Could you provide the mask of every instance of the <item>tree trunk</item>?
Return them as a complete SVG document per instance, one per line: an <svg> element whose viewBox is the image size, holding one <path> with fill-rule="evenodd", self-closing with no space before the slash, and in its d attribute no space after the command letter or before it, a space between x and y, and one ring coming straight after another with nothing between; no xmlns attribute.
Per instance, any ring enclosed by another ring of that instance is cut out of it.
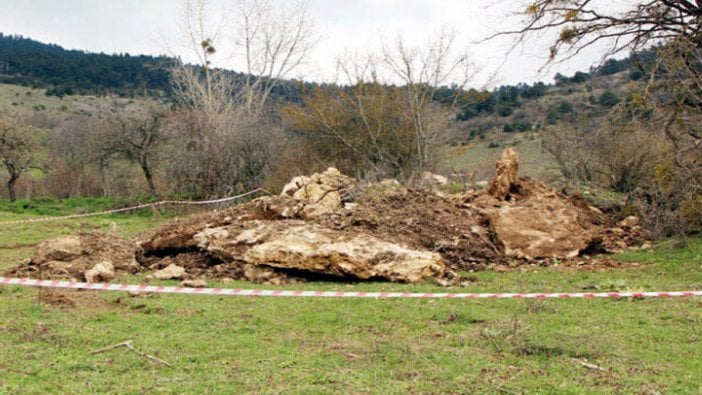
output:
<svg viewBox="0 0 702 395"><path fill-rule="evenodd" d="M141 163L141 167L149 188L151 196L157 196L157 193L154 181L153 179L153 175L148 162L146 158L142 158Z"/></svg>
<svg viewBox="0 0 702 395"><path fill-rule="evenodd" d="M7 183L9 198L11 202L15 202L17 198L16 196L15 185L17 181L19 178L19 176L15 174L11 174L9 179Z"/></svg>

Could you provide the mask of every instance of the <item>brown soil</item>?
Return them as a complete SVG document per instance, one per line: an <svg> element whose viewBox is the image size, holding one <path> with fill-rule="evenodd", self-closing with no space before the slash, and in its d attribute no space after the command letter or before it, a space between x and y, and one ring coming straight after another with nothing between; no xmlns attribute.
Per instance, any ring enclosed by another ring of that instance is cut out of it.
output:
<svg viewBox="0 0 702 395"><path fill-rule="evenodd" d="M81 281L85 279L83 273L102 261L110 261L117 272L128 273L137 273L140 269L135 260L135 244L131 241L125 240L117 234L94 231L95 232L84 232L74 236L65 236L38 244L30 261L6 272L9 276L45 279L76 279Z"/></svg>
<svg viewBox="0 0 702 395"><path fill-rule="evenodd" d="M438 252L452 269L479 270L484 268L486 264L499 262L503 259L498 249L490 239L488 217L478 212L465 210L454 202L429 190L422 190L397 188L380 194L371 192L360 196L356 202L358 206L351 210L343 210L334 214L320 217L313 220L326 227L350 233L366 232L387 241L396 243L413 248Z"/></svg>

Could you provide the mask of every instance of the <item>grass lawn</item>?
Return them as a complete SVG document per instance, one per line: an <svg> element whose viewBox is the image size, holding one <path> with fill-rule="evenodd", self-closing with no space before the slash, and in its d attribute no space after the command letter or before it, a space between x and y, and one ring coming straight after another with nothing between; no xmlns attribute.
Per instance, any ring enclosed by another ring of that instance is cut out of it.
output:
<svg viewBox="0 0 702 395"><path fill-rule="evenodd" d="M0 286L0 393L213 393L505 393L702 393L702 298L595 300L416 300L300 299L167 295L133 298L121 292L59 291ZM618 259L643 263L640 267L593 272L559 268L529 268L523 271L474 273L477 282L455 292L558 292L591 290L702 290L702 237L690 239L687 248L673 248L673 242L664 243L652 251L623 254ZM158 225L149 215L114 216L101 218L0 227L0 272L31 256L32 244L46 238L87 229L115 229L131 235ZM381 283L346 284L319 282L288 287L296 289L445 292L445 288L429 284L409 285ZM122 347L99 353L92 351L131 339L136 349L171 363L167 367ZM0 222L26 217L19 213L0 212ZM237 282L209 286L272 288ZM117 281L138 282L132 276Z"/></svg>

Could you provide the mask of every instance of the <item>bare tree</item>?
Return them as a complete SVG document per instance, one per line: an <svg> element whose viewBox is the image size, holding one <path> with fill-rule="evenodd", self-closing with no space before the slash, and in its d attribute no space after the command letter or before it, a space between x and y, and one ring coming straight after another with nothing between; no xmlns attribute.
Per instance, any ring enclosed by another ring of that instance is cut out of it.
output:
<svg viewBox="0 0 702 395"><path fill-rule="evenodd" d="M305 96L303 105L288 105L284 112L292 127L316 136L315 148L322 156L348 171L361 172L358 176L396 177L408 180L430 167L436 157L436 150L452 126L452 115L461 93L473 74L473 68L465 54L456 50L453 34L443 31L425 46L408 46L401 38L391 45L384 45L381 53L362 56L350 56L339 61L338 66L344 86L321 87L314 89ZM447 103L438 103L435 95L440 86L450 84L457 95Z"/></svg>
<svg viewBox="0 0 702 395"><path fill-rule="evenodd" d="M302 64L312 46L312 25L306 1L294 1L275 6L267 0L235 0L228 18L216 21L210 16L206 0L191 0L186 3L186 19L182 26L201 64L197 67L181 64L172 71L174 93L186 111L179 111L176 118L182 120L183 124L170 123L170 131L175 137L172 154L188 160L169 165L169 175L183 181L189 192L212 194L230 193L234 190L248 187L262 180L275 159L272 153L279 140L280 128L269 121L270 95L279 84ZM219 68L230 64L239 65L243 75Z"/></svg>
<svg viewBox="0 0 702 395"><path fill-rule="evenodd" d="M525 18L523 26L516 30L501 32L496 35L516 35L518 41L524 41L535 32L556 30L559 34L550 49L551 60L566 59L577 55L584 49L598 42L608 42L610 47L603 57L622 51L635 51L657 45L657 61L650 70L645 70L649 75L648 83L644 90L642 103L655 105L659 109L657 122L664 128L675 145L684 151L702 151L702 132L690 122L684 122L702 106L702 73L699 66L702 61L702 4L696 1L674 0L656 0L629 2L611 8L591 0L539 0L530 4L521 14ZM678 128L681 120L687 126ZM688 143L684 149L680 144L684 141ZM646 103L646 99L652 99L654 103Z"/></svg>
<svg viewBox="0 0 702 395"><path fill-rule="evenodd" d="M442 29L436 37L428 42L426 46L409 46L399 37L394 46L383 45L382 56L382 63L391 73L403 83L408 109L412 116L417 156L416 170L422 173L430 161L430 147L438 142L441 137L446 135L448 126L446 113L438 117L436 111L427 111L436 106L434 100L437 88L450 84L456 92L462 92L475 74L475 70L467 54L456 50L456 34ZM449 113L453 113L461 96L456 95L451 103L442 108Z"/></svg>
<svg viewBox="0 0 702 395"><path fill-rule="evenodd" d="M682 0L655 0L628 2L615 6L589 0L538 0L531 2L521 13L525 18L522 28L498 33L497 35L516 34L520 42L530 38L529 33L543 31L558 30L559 34L550 49L550 58L555 59L565 50L567 57L576 55L584 49L598 42L606 42L611 46L608 54L628 50L638 50L652 43L658 43L670 40L684 40L699 44L702 37L702 5L698 2Z"/></svg>
<svg viewBox="0 0 702 395"><path fill-rule="evenodd" d="M649 181L642 177L639 184L644 190L637 193L649 205L660 205L677 213L667 218L681 218L678 212L690 202L697 202L702 191L702 123L702 33L702 3L698 1L676 0L659 0L635 1L612 5L590 0L535 0L520 13L525 19L520 29L498 33L516 35L518 41L524 41L534 32L553 31L558 33L550 49L550 60L557 61L572 57L596 43L605 42L610 45L603 57L619 52L652 48L656 56L655 64L643 70L648 78L641 91L629 101L621 104L614 110L624 122L612 131L646 132L653 137L661 130L670 146L664 151L655 145L628 147L629 152L633 149L650 153L647 159L656 171L649 175ZM618 137L617 132L600 136L604 148L615 144ZM660 174L666 173L665 182L660 182ZM679 195L676 199L669 199L673 191ZM619 174L616 178L632 177L628 174ZM674 224L668 228L682 229L680 225ZM692 215L702 217L702 209ZM641 168L640 164L629 162L636 168ZM651 210L641 210L644 215ZM666 228L656 224L657 229ZM657 220L648 222L662 223Z"/></svg>
<svg viewBox="0 0 702 395"><path fill-rule="evenodd" d="M42 185L51 195L63 198L74 196L97 195L101 193L108 195L100 178L97 169L93 165L97 163L101 153L94 143L97 137L95 131L100 130L95 119L76 114L72 114L62 118L48 130L47 146L48 146L46 174L42 181Z"/></svg>
<svg viewBox="0 0 702 395"><path fill-rule="evenodd" d="M206 0L187 0L185 10L185 18L182 27L191 47L200 62L200 69L181 64L173 70L174 90L183 102L210 111L221 112L234 109L245 112L248 116L259 117L266 107L271 93L281 82L302 65L314 45L313 26L307 1L299 0L273 5L269 0L237 0L232 2L233 10L227 19L216 21L211 18ZM231 72L225 72L221 67L229 65L239 66L243 75L238 78ZM229 49L232 53L227 53L219 48Z"/></svg>
<svg viewBox="0 0 702 395"><path fill-rule="evenodd" d="M167 134L163 132L162 121L164 117L163 113L156 111L150 111L145 114L138 113L134 114L118 114L107 119L104 125L99 145L104 158L117 155L139 166L147 183L151 196L158 196L154 177L154 167L161 154L160 149L163 145Z"/></svg>
<svg viewBox="0 0 702 395"><path fill-rule="evenodd" d="M235 32L236 43L245 58L245 81L240 92L244 107L250 114L258 115L263 111L273 89L303 63L316 42L313 33L313 23L309 14L309 2L305 0L290 1L275 6L268 0L243 0L238 2L239 20Z"/></svg>
<svg viewBox="0 0 702 395"><path fill-rule="evenodd" d="M16 184L22 174L34 169L40 169L37 153L38 146L36 139L37 130L26 121L20 114L13 113L0 116L0 160L9 174L9 178L6 184L10 201L14 202L17 197L15 189Z"/></svg>

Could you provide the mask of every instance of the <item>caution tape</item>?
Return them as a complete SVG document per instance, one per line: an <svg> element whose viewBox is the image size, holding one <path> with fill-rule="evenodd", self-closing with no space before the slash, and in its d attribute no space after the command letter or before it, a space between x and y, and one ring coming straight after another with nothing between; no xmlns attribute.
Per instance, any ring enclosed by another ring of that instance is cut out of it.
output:
<svg viewBox="0 0 702 395"><path fill-rule="evenodd" d="M121 291L147 293L193 294L231 296L303 297L332 298L377 298L442 299L542 299L599 298L640 298L689 297L702 296L702 291L644 292L613 292L591 293L419 293L397 292L358 292L324 291L276 290L216 288L196 288L150 285L95 283L88 283L82 282L0 277L0 285L13 285L35 287L94 290L99 291Z"/></svg>
<svg viewBox="0 0 702 395"><path fill-rule="evenodd" d="M99 216L117 213L127 212L149 207L153 207L167 205L207 205L227 202L243 198L254 194L263 191L262 187L236 196L211 200L193 201L167 200L151 203L147 203L124 208L114 209L97 212L70 215L53 217L45 217L3 222L0 222L0 225L8 225L28 223L55 221L88 217Z"/></svg>

